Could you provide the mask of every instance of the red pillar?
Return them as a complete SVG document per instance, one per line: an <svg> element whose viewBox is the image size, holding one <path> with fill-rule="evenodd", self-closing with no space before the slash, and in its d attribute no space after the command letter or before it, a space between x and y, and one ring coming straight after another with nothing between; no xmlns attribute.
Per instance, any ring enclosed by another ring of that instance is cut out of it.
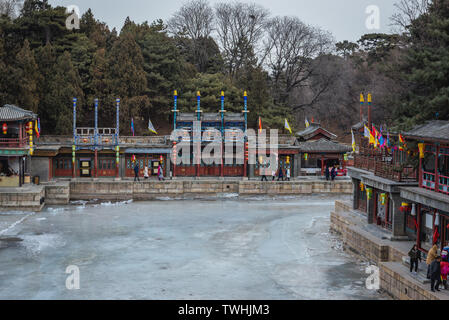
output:
<svg viewBox="0 0 449 320"><path fill-rule="evenodd" d="M419 160L419 165L418 172L419 178L418 176L419 183L419 187L422 187L423 178L422 163L422 159L420 155Z"/></svg>
<svg viewBox="0 0 449 320"><path fill-rule="evenodd" d="M321 176L325 175L324 174L324 160L322 156L321 158Z"/></svg>
<svg viewBox="0 0 449 320"><path fill-rule="evenodd" d="M96 149L95 151L94 164L95 178L97 178L97 174L98 162L97 163L98 159L98 155L97 153L98 153Z"/></svg>
<svg viewBox="0 0 449 320"><path fill-rule="evenodd" d="M419 204L415 205L417 206L416 211L417 209L417 216L416 214L417 220L417 238L416 243L419 249L421 248L420 239L421 220L421 205Z"/></svg>
<svg viewBox="0 0 449 320"><path fill-rule="evenodd" d="M224 156L223 147L223 143L221 143L221 177L224 177Z"/></svg>
<svg viewBox="0 0 449 320"><path fill-rule="evenodd" d="M439 180L438 165L438 161L440 150L440 149L439 145L436 146L435 159L435 191L438 192L439 190Z"/></svg>
<svg viewBox="0 0 449 320"><path fill-rule="evenodd" d="M177 151L176 142L173 142L173 150L172 148L173 155L172 160L173 158L173 177L176 177L176 165L177 155Z"/></svg>

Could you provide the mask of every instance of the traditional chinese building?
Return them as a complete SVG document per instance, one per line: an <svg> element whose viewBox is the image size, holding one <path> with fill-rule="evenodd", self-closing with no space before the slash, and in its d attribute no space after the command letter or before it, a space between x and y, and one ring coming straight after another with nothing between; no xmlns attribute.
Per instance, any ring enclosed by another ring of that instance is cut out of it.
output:
<svg viewBox="0 0 449 320"><path fill-rule="evenodd" d="M407 235L411 238L416 239L418 247L425 251L429 250L433 243L437 243L441 249L449 244L449 121L436 121L438 120L425 123L404 134L407 145L417 144L419 151L418 180L419 185L400 188L400 194L404 201L404 210L406 217L406 229Z"/></svg>
<svg viewBox="0 0 449 320"><path fill-rule="evenodd" d="M0 137L0 187L18 187L30 182L30 172L31 168L30 155L34 147L32 138L33 134L33 125L37 117L33 112L25 110L13 105L6 105L0 108L0 124L1 128Z"/></svg>
<svg viewBox="0 0 449 320"><path fill-rule="evenodd" d="M367 216L367 223L376 225L390 233L394 237L407 237L405 225L406 221L405 214L402 208L403 199L400 194L400 187L408 187L417 186L418 182L416 169L410 163L410 154L400 148L397 147L398 143L397 134L390 133L391 146L383 148L375 148L369 144L368 139L364 137L363 128L369 125L367 122L362 122L352 128L356 133L356 138L359 151L354 157L354 167L348 167L348 174L352 179L354 187L353 200L353 208L358 210Z"/></svg>

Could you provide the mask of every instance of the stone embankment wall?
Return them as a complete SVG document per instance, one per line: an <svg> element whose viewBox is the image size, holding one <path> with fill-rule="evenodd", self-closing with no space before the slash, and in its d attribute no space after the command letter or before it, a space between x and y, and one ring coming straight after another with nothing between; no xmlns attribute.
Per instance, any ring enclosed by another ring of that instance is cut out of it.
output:
<svg viewBox="0 0 449 320"><path fill-rule="evenodd" d="M394 242L387 239L381 239L373 235L360 227L366 224L366 217L361 216L352 210L350 203L343 201L335 201L335 211L331 213L331 230L341 235L345 248L368 260L379 267L380 283L380 288L395 298L403 300L431 300L448 299L446 295L435 293L429 291L429 285L421 283L411 276L407 267L402 264L402 258L407 255L407 251L397 247Z"/></svg>
<svg viewBox="0 0 449 320"><path fill-rule="evenodd" d="M241 195L294 195L320 193L341 194L351 194L352 190L352 183L348 181L323 182L319 181L266 182L254 181L192 181L173 180L169 181L144 181L140 182L126 181L74 181L70 182L70 200L87 200L91 199L108 200L125 200L129 199L140 200L151 200L166 196L175 197L179 197L193 195L209 195L229 193L233 193Z"/></svg>
<svg viewBox="0 0 449 320"><path fill-rule="evenodd" d="M45 189L42 185L41 187L36 186L29 190L24 188L24 189L17 192L18 188L14 188L13 190L6 192L0 193L0 211L34 211L38 212L41 211L44 205L45 193Z"/></svg>

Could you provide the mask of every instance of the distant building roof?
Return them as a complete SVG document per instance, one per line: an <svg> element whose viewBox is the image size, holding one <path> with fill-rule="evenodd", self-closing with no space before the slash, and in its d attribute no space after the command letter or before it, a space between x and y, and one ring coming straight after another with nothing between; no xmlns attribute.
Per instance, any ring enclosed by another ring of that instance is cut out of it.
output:
<svg viewBox="0 0 449 320"><path fill-rule="evenodd" d="M337 137L338 136L325 129L318 123L311 123L310 126L301 131L297 132L296 135L305 140L308 140L320 133L324 134L326 136L330 139L336 139Z"/></svg>
<svg viewBox="0 0 449 320"><path fill-rule="evenodd" d="M321 139L312 141L300 142L299 145L299 149L303 152L312 152L310 153L316 152L339 153L344 153L352 151L352 147L337 142L331 141L323 138Z"/></svg>
<svg viewBox="0 0 449 320"><path fill-rule="evenodd" d="M37 115L36 114L32 112L13 105L12 105L7 104L2 107L0 107L0 121L12 121L25 120L36 119Z"/></svg>
<svg viewBox="0 0 449 320"><path fill-rule="evenodd" d="M434 141L440 141L449 142L449 121L437 120L432 120L434 121L429 121L424 124L417 126L411 130L404 133L404 136L412 138L419 139Z"/></svg>
<svg viewBox="0 0 449 320"><path fill-rule="evenodd" d="M197 116L193 113L180 113L177 118L177 121L193 121L197 120Z"/></svg>
<svg viewBox="0 0 449 320"><path fill-rule="evenodd" d="M239 113L226 113L225 116L225 121L244 121L244 115Z"/></svg>
<svg viewBox="0 0 449 320"><path fill-rule="evenodd" d="M204 113L202 116L202 121L206 121L221 122L221 118L220 114L216 113Z"/></svg>

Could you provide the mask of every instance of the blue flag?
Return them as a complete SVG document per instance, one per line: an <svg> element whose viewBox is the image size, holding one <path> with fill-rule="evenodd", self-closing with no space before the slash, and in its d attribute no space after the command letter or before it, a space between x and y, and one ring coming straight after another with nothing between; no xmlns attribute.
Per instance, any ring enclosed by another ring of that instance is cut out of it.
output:
<svg viewBox="0 0 449 320"><path fill-rule="evenodd" d="M131 120L131 130L134 137L135 135L134 126L133 117Z"/></svg>

